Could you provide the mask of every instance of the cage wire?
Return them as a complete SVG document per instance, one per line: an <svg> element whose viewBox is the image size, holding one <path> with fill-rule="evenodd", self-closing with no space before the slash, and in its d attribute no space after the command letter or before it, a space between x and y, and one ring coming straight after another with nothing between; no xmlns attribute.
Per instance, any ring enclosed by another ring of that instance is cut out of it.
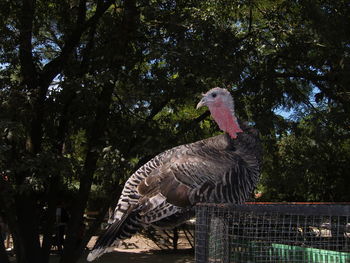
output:
<svg viewBox="0 0 350 263"><path fill-rule="evenodd" d="M312 262L319 263L350 263L350 249L349 245L350 231L350 204L245 204L241 205L211 204L198 204L196 208L196 240L195 253L196 263L212 263L269 262L308 263Z"/></svg>

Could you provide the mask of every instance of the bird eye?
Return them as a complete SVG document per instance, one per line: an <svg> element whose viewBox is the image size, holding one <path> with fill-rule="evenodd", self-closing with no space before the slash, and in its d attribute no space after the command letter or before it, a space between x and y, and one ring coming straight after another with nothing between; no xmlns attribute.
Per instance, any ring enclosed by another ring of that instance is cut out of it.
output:
<svg viewBox="0 0 350 263"><path fill-rule="evenodd" d="M216 93L212 93L212 97L214 98L218 95Z"/></svg>

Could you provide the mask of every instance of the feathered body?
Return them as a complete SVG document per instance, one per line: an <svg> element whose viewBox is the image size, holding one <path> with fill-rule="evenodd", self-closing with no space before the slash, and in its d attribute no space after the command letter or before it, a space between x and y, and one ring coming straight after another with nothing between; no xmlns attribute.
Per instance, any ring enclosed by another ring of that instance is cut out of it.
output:
<svg viewBox="0 0 350 263"><path fill-rule="evenodd" d="M224 100L229 96L228 103L232 100L227 91L219 88L214 88L205 95L197 107L205 105L209 107L210 111L222 130L227 131L227 133L192 143L175 147L158 155L141 167L127 180L115 210L113 222L104 234L98 239L93 250L89 255L88 260L92 260L106 252L112 247L118 245L119 241L130 237L144 227L150 225L158 227L168 227L181 223L192 215L192 208L194 204L201 202L228 203L243 203L252 192L259 178L261 162L261 148L257 131L245 124L239 123L235 117L227 120L227 113L234 117L233 103L225 110L220 111L221 103L217 109L213 106L220 98L221 92ZM208 98L215 95L213 104Z"/></svg>

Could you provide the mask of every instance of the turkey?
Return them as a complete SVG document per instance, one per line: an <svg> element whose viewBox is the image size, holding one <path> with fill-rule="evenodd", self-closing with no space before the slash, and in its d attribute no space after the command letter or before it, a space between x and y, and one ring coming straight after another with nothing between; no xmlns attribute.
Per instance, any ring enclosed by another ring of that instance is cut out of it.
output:
<svg viewBox="0 0 350 263"><path fill-rule="evenodd" d="M193 206L200 202L225 203L242 203L250 196L259 178L262 154L257 131L246 124L238 121L235 116L233 98L226 89L216 87L204 94L197 107L207 106L213 118L224 133L220 135L192 143L175 147L159 154L137 170L127 181L118 202L110 225L104 234L99 237L93 249L89 254L87 260L91 261L112 250L122 240L130 237L145 227L149 226L164 227L175 226L192 216Z"/></svg>

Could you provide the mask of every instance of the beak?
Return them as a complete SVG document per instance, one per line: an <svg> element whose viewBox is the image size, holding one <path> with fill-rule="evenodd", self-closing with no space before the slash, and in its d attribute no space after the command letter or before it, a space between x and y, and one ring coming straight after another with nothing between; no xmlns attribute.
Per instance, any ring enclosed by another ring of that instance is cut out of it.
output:
<svg viewBox="0 0 350 263"><path fill-rule="evenodd" d="M206 106L207 104L206 105L207 101L206 97L203 97L199 102L196 107L196 109L198 109L203 106Z"/></svg>

